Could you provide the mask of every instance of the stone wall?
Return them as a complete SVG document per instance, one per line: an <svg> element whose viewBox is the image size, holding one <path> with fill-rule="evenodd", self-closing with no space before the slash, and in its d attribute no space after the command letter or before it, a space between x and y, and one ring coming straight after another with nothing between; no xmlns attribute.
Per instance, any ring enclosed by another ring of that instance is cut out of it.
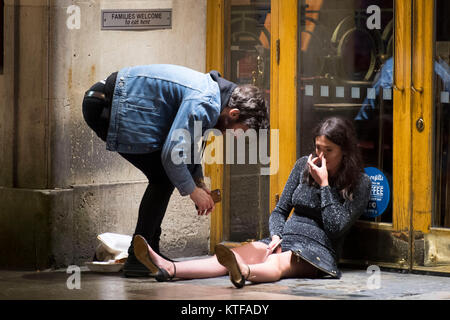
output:
<svg viewBox="0 0 450 320"><path fill-rule="evenodd" d="M83 263L91 259L97 244L96 235L105 232L116 232L131 235L134 231L140 199L146 187L145 176L115 153L106 151L104 143L89 129L82 119L81 104L84 92L94 83L125 66L143 64L164 63L179 64L205 73L206 41L206 0L71 0L5 0L5 67L0 79L0 221L1 253L0 267L18 267L43 268ZM190 197L181 197L176 190L172 196L163 226L161 249L171 257L207 254L208 250L209 230L209 218L198 217ZM100 17L102 9L140 9L172 8L172 28L164 30L130 31L101 30ZM75 12L67 10L71 5L79 8L80 28L69 28L67 22Z"/></svg>

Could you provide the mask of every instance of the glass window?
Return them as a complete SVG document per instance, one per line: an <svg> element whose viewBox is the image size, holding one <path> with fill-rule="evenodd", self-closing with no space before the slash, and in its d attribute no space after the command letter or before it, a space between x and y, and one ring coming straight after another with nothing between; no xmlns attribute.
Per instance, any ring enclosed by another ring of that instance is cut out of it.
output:
<svg viewBox="0 0 450 320"><path fill-rule="evenodd" d="M270 36L271 11L270 0L229 0L224 2L226 10L225 41L225 77L238 84L251 84L261 88L268 107L270 99ZM252 239L259 239L267 235L269 206L269 176L260 174L261 164L251 164L249 157L250 150L247 143L245 164L238 164L236 148L234 163L227 166L230 177L230 197L229 208L231 229L228 241L244 241Z"/></svg>
<svg viewBox="0 0 450 320"><path fill-rule="evenodd" d="M435 104L435 167L435 208L432 223L434 227L450 227L450 158L449 154L450 150L450 135L450 100L449 102L450 88L450 22L448 18L450 15L450 2L447 0L436 0L436 17L435 21L436 25L435 46L434 76Z"/></svg>
<svg viewBox="0 0 450 320"><path fill-rule="evenodd" d="M227 53L227 64L226 62L227 73L230 79L237 84L253 84L264 91L266 100L269 101L270 78L270 0L231 0L230 25L229 33L227 39L229 50Z"/></svg>
<svg viewBox="0 0 450 320"><path fill-rule="evenodd" d="M302 0L300 22L299 82L298 133L298 156L308 155L313 152L312 128L321 120L330 116L338 116L353 120L358 136L358 144L363 156L365 167L374 167L382 171L392 190L393 128L393 99L392 82L394 70L393 56L394 44L394 29L393 0ZM378 218L363 216L364 220L384 222L392 222L392 202L390 198L388 206Z"/></svg>

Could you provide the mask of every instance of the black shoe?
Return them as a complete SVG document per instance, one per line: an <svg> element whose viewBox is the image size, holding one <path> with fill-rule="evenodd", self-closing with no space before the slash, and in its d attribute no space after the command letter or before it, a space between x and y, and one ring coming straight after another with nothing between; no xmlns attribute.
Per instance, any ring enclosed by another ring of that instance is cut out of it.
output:
<svg viewBox="0 0 450 320"><path fill-rule="evenodd" d="M175 263L172 262L174 267L174 273L171 277L166 270L157 266L152 260L149 253L147 241L141 235L136 235L133 240L134 250L135 257L151 272L151 275L155 277L157 281L162 282L166 281L171 280L175 277L176 272Z"/></svg>
<svg viewBox="0 0 450 320"><path fill-rule="evenodd" d="M144 265L139 261L134 254L129 254L129 255L126 261L123 269L123 273L125 277L152 277L150 270Z"/></svg>

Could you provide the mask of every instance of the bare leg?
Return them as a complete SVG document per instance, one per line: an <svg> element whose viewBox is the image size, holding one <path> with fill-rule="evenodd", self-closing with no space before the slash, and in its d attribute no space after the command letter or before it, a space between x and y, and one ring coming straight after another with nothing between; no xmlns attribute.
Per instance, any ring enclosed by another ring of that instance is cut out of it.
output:
<svg viewBox="0 0 450 320"><path fill-rule="evenodd" d="M266 261L269 255L268 249L267 245L261 242L256 241L231 249L236 256L238 261L241 260L245 264L257 264Z"/></svg>
<svg viewBox="0 0 450 320"><path fill-rule="evenodd" d="M215 277L227 275L228 270L220 264L215 256L203 259L190 260L173 263L164 259L154 252L152 248L149 245L149 253L154 263L161 268L163 268L172 276L176 268L176 278L189 279L194 279ZM267 258L267 245L260 242L253 242L233 249L232 250L235 254L237 259L242 265L253 264L258 264L264 262Z"/></svg>
<svg viewBox="0 0 450 320"><path fill-rule="evenodd" d="M203 259L191 260L183 261L175 263L176 267L176 277L183 279L195 279L216 277L223 276L227 274L227 269L220 264L217 260L216 256L211 257ZM170 270L168 274L173 274Z"/></svg>
<svg viewBox="0 0 450 320"><path fill-rule="evenodd" d="M317 269L302 259L298 259L290 250L282 253L270 255L265 262L257 264L249 265L250 275L248 273L248 269L244 266L240 266L240 268L243 272L243 276L252 282L272 282L277 281L283 278L290 278L294 277L303 278L317 278Z"/></svg>

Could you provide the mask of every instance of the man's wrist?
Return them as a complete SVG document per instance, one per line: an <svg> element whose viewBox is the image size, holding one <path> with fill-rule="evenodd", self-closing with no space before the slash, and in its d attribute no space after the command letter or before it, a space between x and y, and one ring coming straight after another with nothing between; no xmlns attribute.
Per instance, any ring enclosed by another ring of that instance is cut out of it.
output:
<svg viewBox="0 0 450 320"><path fill-rule="evenodd" d="M194 181L197 187L202 188L203 188L207 185L204 183L204 179L200 177L198 177L194 179Z"/></svg>
<svg viewBox="0 0 450 320"><path fill-rule="evenodd" d="M199 188L200 187L194 187L194 189L189 195L191 198L198 192Z"/></svg>

